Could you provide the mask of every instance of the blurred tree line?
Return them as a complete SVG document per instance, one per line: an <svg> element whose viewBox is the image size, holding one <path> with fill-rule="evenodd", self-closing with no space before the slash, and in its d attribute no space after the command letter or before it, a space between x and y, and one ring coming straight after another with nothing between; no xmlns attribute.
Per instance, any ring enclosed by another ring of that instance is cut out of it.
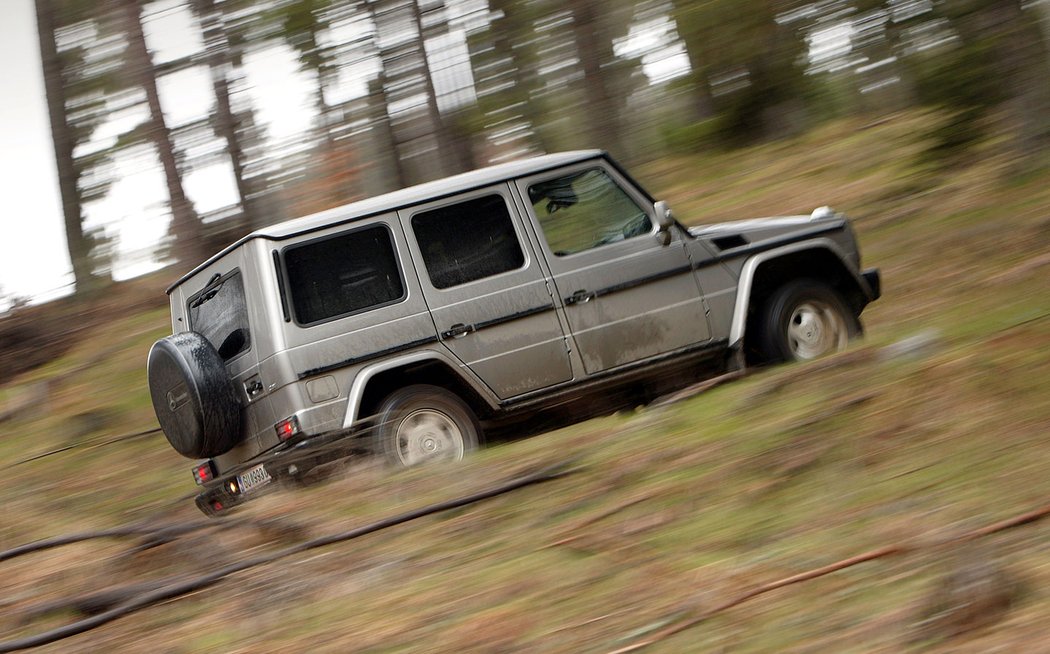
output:
<svg viewBox="0 0 1050 654"><path fill-rule="evenodd" d="M1050 139L1050 0L202 0L35 0L43 68L69 250L78 292L104 285L109 273L98 257L107 247L98 230L84 230L85 207L105 196L114 180L116 159L127 156L163 170L170 216L170 255L187 269L242 233L283 219L491 163L534 154L577 148L602 148L632 163L669 153L740 146L797 134L829 118L855 115L876 117L913 106L939 107L946 119L929 137L931 156L953 158L981 139L991 124L1007 125L1019 156L1040 156ZM294 52L302 76L312 82L313 129L306 135L279 143L269 137L249 97L246 61L254 54L280 47ZM180 59L158 61L149 48L144 27L160 13L189 11L204 48ZM193 70L211 80L211 96L177 100L209 107L203 118L174 125L167 120L158 85L165 76ZM202 216L186 193L185 175L218 164L232 171L237 204ZM94 138L101 126L129 117L132 124L115 138Z"/></svg>

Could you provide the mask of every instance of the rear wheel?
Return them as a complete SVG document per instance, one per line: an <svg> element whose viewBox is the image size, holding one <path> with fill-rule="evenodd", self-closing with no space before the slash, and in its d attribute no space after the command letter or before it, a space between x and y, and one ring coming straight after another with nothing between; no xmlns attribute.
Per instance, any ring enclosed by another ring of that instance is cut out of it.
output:
<svg viewBox="0 0 1050 654"><path fill-rule="evenodd" d="M457 461L478 447L480 428L473 410L456 395L440 387L428 385L413 385L394 392L384 400L376 417L376 425L373 439L374 449L389 463L402 468L438 461Z"/></svg>
<svg viewBox="0 0 1050 654"><path fill-rule="evenodd" d="M861 329L859 321L839 294L825 283L811 279L800 279L788 283L776 290L764 304L758 325L757 346L763 358L770 362L797 361L809 360L845 349L850 340L860 335Z"/></svg>

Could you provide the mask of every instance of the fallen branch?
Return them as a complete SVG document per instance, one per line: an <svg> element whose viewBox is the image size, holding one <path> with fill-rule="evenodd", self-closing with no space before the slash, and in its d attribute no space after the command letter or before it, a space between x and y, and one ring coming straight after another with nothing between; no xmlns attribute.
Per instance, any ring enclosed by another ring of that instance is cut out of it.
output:
<svg viewBox="0 0 1050 654"><path fill-rule="evenodd" d="M916 541L895 544L879 548L821 567L763 584L706 611L691 611L689 615L648 636L629 645L613 650L608 654L624 654L641 650L700 624L714 616L756 597L787 586L821 577L866 562L912 552L925 547L941 547L969 541L1035 522L1050 516L1050 504L1038 509L973 530L936 541L924 546L919 545Z"/></svg>
<svg viewBox="0 0 1050 654"><path fill-rule="evenodd" d="M174 583L137 595L120 605L93 616L38 634L19 639L0 642L0 653L18 651L47 644L85 632L155 604L209 587L236 573L314 549L350 540L430 515L458 508L529 486L561 478L578 470L570 467L571 463L560 463L480 492L413 510L344 532L317 538L268 554L262 555L223 567L210 573Z"/></svg>
<svg viewBox="0 0 1050 654"><path fill-rule="evenodd" d="M579 537L572 533L603 520L631 507L649 500L657 496L663 489L659 489L637 495L619 503L612 507L581 519L560 531L548 547L559 546L575 540Z"/></svg>
<svg viewBox="0 0 1050 654"><path fill-rule="evenodd" d="M31 462L57 454L82 447L86 447L91 449L160 433L162 431L159 427L151 429L112 437L106 436L101 436L87 441L71 444L33 455L15 462L12 465L16 466Z"/></svg>
<svg viewBox="0 0 1050 654"><path fill-rule="evenodd" d="M19 546L0 553L0 562L6 561L21 556L45 550L86 541L98 539L143 536L153 539L160 539L169 538L186 533L233 524L230 520L224 521L210 520L190 523L183 525L170 525L156 526L134 525L95 531L72 534L37 541Z"/></svg>
<svg viewBox="0 0 1050 654"><path fill-rule="evenodd" d="M870 402L879 395L874 392L866 392L847 397L839 401L834 405L817 413L806 417L779 430L786 433L808 429L838 416L852 409Z"/></svg>
<svg viewBox="0 0 1050 654"><path fill-rule="evenodd" d="M731 371L710 379L705 380L689 386L676 392L658 398L649 406L653 408L661 408L695 396L729 382L737 380L749 374L749 369L743 369L741 370Z"/></svg>
<svg viewBox="0 0 1050 654"><path fill-rule="evenodd" d="M137 596L172 584L176 580L168 578L163 580L140 582L133 584L106 589L85 594L37 604L20 611L20 622L24 624L56 612L74 611L82 615L95 615L111 609L131 600Z"/></svg>
<svg viewBox="0 0 1050 654"><path fill-rule="evenodd" d="M958 536L948 539L945 544L950 544L960 542L965 542L1017 527L1026 525L1040 520L1050 515L1050 504L1046 506L976 529L970 531Z"/></svg>

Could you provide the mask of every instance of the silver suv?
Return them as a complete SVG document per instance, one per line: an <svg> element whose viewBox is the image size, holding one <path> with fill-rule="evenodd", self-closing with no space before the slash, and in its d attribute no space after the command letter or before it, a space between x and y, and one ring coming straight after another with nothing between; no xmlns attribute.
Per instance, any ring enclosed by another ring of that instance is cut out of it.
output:
<svg viewBox="0 0 1050 654"><path fill-rule="evenodd" d="M279 478L299 476L318 463L368 449L401 466L463 458L491 429L537 424L569 404L575 419L609 407L604 399L640 401L732 366L813 358L842 348L861 331L858 315L880 293L878 270L861 271L857 244L847 219L823 207L809 216L782 217L685 228L603 151L582 151L550 155L490 167L376 197L251 233L207 260L168 288L174 333L153 345L148 364L150 390L157 418L173 448L198 461L192 472L203 489L196 503L208 515L230 508Z"/></svg>

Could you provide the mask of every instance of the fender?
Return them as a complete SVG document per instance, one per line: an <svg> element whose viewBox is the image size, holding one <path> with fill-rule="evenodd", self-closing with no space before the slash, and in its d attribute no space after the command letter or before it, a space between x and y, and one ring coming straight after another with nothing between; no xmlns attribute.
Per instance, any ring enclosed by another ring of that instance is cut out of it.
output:
<svg viewBox="0 0 1050 654"><path fill-rule="evenodd" d="M355 377L348 394L347 406L343 424L344 429L350 429L357 420L360 404L369 381L380 373L410 364L432 361L444 364L464 381L495 411L499 408L498 402L488 388L468 370L464 368L442 352L431 350L422 350L398 358L380 361L362 368Z"/></svg>
<svg viewBox="0 0 1050 654"><path fill-rule="evenodd" d="M850 274L857 285L870 299L873 294L868 284L849 261L839 245L829 238L818 238L784 246L756 254L745 262L738 283L736 301L730 330L729 343L730 348L737 346L743 340L751 295L751 289L757 268L763 263L786 255L808 250L824 249L832 253Z"/></svg>

